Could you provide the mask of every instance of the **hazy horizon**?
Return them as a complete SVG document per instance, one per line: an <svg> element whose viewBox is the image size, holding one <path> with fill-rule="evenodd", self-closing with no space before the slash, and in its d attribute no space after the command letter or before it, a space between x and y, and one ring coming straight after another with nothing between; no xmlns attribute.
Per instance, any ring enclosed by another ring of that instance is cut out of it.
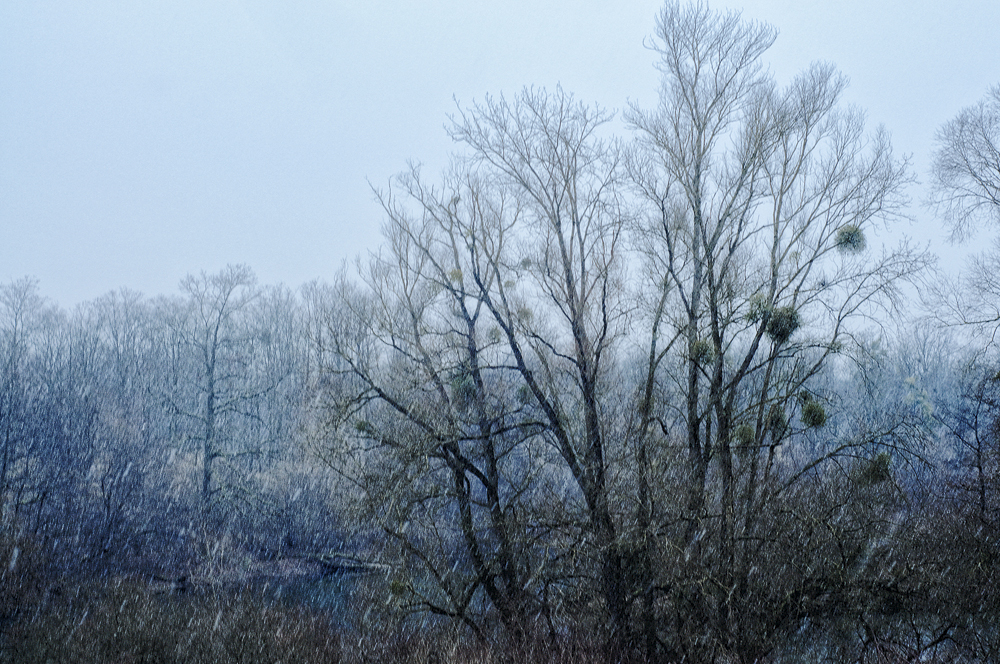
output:
<svg viewBox="0 0 1000 664"><path fill-rule="evenodd" d="M102 0L92 3L8 4L0 14L0 215L5 233L0 250L0 282L30 276L39 279L41 293L67 307L124 287L152 295L173 293L184 274L216 271L227 264L247 263L264 283L298 284L332 277L343 261L377 247L382 215L368 185L382 186L410 160L424 163L429 175L442 169L452 146L442 127L451 111L487 94L513 94L524 86L562 87L581 100L620 110L630 99L649 106L655 99L658 75L643 41L652 33L660 1L648 0L613 6L595 2L509 3L482 7L446 0L398 9L394 3L304 3L292 9L276 1L147 3L128 7ZM891 132L897 153L912 155L914 174L925 181L935 130L1000 80L1000 60L993 31L1000 22L1000 5L982 0L956 3L850 2L818 7L778 0L716 3L777 26L780 38L765 58L781 84L816 60L830 61L852 81L844 100L867 111L870 130L881 124ZM922 188L912 189L914 225L902 229L920 241L942 246L944 232L920 203Z"/></svg>

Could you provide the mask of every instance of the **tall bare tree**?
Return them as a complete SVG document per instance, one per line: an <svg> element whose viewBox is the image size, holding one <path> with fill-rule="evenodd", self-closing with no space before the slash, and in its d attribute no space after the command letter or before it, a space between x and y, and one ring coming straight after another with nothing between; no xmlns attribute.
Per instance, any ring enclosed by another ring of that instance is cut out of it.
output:
<svg viewBox="0 0 1000 664"><path fill-rule="evenodd" d="M655 45L663 78L659 107L649 112L634 105L626 115L640 142L629 165L635 185L651 210L637 229L651 283L659 293L654 310L641 432L650 436L654 418L664 436L679 435L686 445L686 504L679 517L683 523L681 576L661 585L677 590L671 601L689 605L690 620L678 620L678 639L735 652L757 652L778 625L750 621L760 602L748 582L772 538L770 505L806 473L853 442L833 443L817 456L802 456L796 441L826 421L823 397L810 386L830 359L849 346L859 322L893 304L900 281L913 276L928 264L927 257L903 247L876 255L865 246L877 223L897 218L906 202L901 190L910 179L904 162L894 158L886 133L865 134L861 113L837 107L846 82L828 65L814 65L780 90L760 60L777 35L771 26L744 21L737 12L717 13L701 2L667 2L659 18ZM652 405L656 380L672 382L659 408ZM677 341L674 362L656 347L660 338ZM795 414L802 425L789 424Z"/></svg>

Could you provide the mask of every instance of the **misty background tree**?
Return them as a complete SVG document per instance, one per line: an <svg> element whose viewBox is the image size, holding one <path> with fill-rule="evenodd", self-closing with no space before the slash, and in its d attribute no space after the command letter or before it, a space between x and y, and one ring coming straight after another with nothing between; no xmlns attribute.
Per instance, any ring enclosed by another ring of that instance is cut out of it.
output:
<svg viewBox="0 0 1000 664"><path fill-rule="evenodd" d="M940 128L936 137L937 147L933 156L929 202L951 230L953 238L966 238L978 225L1000 222L1000 85L992 87L987 96L976 104L966 108Z"/></svg>

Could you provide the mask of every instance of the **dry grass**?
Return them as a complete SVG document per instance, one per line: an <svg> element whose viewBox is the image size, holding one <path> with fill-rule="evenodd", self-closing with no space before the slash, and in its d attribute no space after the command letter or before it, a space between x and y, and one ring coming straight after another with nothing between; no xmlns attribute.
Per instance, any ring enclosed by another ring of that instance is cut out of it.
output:
<svg viewBox="0 0 1000 664"><path fill-rule="evenodd" d="M250 662L340 662L340 645L337 630L324 615L303 609L265 601L256 593L228 593L216 592L173 594L155 591L141 581L120 579L105 588L79 587L72 595L50 596L32 613L25 612L21 619L7 630L1 660L13 662L86 662L224 664Z"/></svg>
<svg viewBox="0 0 1000 664"><path fill-rule="evenodd" d="M0 632L0 660L14 664L47 663L181 664L300 663L473 664L540 663L559 664L619 661L583 639L553 648L542 638L529 643L481 642L444 624L407 627L394 622L347 627L334 623L329 613L271 600L259 591L206 588L175 594L137 578L117 578L104 585L93 581L75 587L54 585L21 608L18 619Z"/></svg>

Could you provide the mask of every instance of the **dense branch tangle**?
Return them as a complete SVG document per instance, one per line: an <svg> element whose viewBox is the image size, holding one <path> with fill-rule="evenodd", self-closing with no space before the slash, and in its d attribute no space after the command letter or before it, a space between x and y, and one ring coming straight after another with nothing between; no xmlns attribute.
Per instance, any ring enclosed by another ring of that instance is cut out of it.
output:
<svg viewBox="0 0 1000 664"><path fill-rule="evenodd" d="M512 99L489 97L452 117L449 133L464 149L439 186L431 186L414 167L379 195L386 214L386 248L361 268L366 286L357 289L345 276L330 336L356 389L342 393L345 437L369 441L368 494L388 518L381 522L436 578L437 592L410 578L410 588L425 606L483 629L492 610L513 633L523 636L543 623L554 638L561 620L596 597L611 626L611 643L643 644L647 655L704 656L717 650L765 654L775 630L790 629L802 615L782 599L780 613L749 624L762 611L754 561L774 554L783 522L768 507L789 485L820 473L829 450L853 448L861 442L820 441L825 401L815 386L830 358L848 349L858 324L893 302L894 288L924 266L927 259L904 248L877 255L864 246L875 225L898 215L908 174L881 132L868 137L859 114L837 108L845 81L828 66L815 65L780 90L759 60L774 40L774 29L695 5L666 4L655 42L664 79L659 108L648 111L633 106L625 116L638 139L628 147L607 136L609 115L558 91L525 90ZM816 579L805 579L786 596L806 598Z"/></svg>

